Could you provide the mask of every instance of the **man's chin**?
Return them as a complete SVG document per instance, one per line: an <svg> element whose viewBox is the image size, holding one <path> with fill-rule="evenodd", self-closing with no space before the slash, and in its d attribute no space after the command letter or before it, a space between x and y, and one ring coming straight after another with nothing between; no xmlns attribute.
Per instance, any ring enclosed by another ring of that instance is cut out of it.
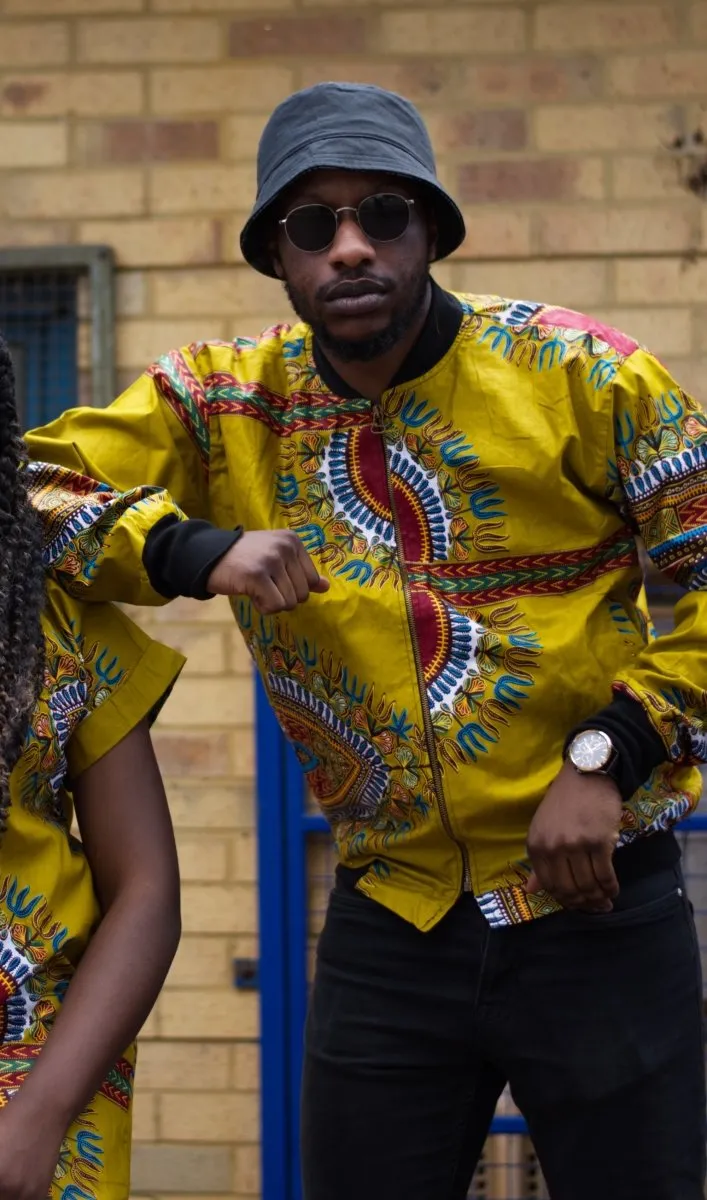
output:
<svg viewBox="0 0 707 1200"><path fill-rule="evenodd" d="M396 333L391 322L377 328L358 322L349 322L333 325L327 324L314 327L315 336L326 352L341 361L350 362L369 362L389 352L400 339L400 334Z"/></svg>

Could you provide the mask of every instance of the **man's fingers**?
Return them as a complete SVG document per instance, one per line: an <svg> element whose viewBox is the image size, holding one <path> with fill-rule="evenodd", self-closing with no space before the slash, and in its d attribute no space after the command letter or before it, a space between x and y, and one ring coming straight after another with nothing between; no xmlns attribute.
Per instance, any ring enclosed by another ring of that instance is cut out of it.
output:
<svg viewBox="0 0 707 1200"><path fill-rule="evenodd" d="M288 605L282 593L271 577L267 577L260 582L257 588L253 588L250 597L257 611L263 615L270 615L287 610Z"/></svg>
<svg viewBox="0 0 707 1200"><path fill-rule="evenodd" d="M613 900L619 893L619 885L613 864L613 847L607 846L592 852L591 857L592 870L598 885L604 896Z"/></svg>
<svg viewBox="0 0 707 1200"><path fill-rule="evenodd" d="M306 575L302 561L298 558L288 565L287 573L292 584L298 603L305 603L309 597L311 590L311 585Z"/></svg>
<svg viewBox="0 0 707 1200"><path fill-rule="evenodd" d="M579 850L568 857L568 863L575 885L577 893L577 900L571 906L594 911L602 911L611 909L611 901L598 882L594 872L592 860L588 852Z"/></svg>
<svg viewBox="0 0 707 1200"><path fill-rule="evenodd" d="M283 606L286 611L290 611L296 608L298 603L298 597L292 580L288 570L283 563L277 570L272 573L272 581L280 593L283 598L284 602ZM290 570L293 564L289 564Z"/></svg>

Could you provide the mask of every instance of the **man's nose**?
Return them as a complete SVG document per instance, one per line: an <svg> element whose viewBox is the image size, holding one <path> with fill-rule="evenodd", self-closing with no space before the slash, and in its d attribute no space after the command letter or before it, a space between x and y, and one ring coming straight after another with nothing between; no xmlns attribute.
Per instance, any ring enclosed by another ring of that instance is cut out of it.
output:
<svg viewBox="0 0 707 1200"><path fill-rule="evenodd" d="M355 268L363 264L372 262L375 258L375 251L371 243L361 229L353 214L342 214L334 241L328 252L330 265L337 267Z"/></svg>

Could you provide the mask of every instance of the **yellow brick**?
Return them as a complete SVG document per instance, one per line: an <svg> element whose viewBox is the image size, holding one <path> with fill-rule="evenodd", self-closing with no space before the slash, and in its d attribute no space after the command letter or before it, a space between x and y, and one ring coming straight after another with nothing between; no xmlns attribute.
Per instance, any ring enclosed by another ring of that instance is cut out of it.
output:
<svg viewBox="0 0 707 1200"><path fill-rule="evenodd" d="M231 1086L237 1091L255 1091L260 1085L260 1046L256 1043L240 1042L231 1049L232 1071L230 1078Z"/></svg>
<svg viewBox="0 0 707 1200"><path fill-rule="evenodd" d="M678 304L703 303L707 292L707 260L686 261L681 257L667 259L638 259L620 260L616 265L616 299L619 304L626 305L653 303L657 300L663 305Z"/></svg>
<svg viewBox="0 0 707 1200"><path fill-rule="evenodd" d="M224 66L155 70L152 74L150 93L151 111L157 115L172 114L184 114L191 116L239 112L268 112L294 90L294 75L288 68L274 66L230 65Z"/></svg>
<svg viewBox="0 0 707 1200"><path fill-rule="evenodd" d="M244 674L250 676L253 672L253 662L240 629L234 628L228 631L230 650L229 663L231 672L235 674Z"/></svg>
<svg viewBox="0 0 707 1200"><path fill-rule="evenodd" d="M165 990L159 999L162 1036L167 1039L192 1040L196 1039L206 1042L218 1042L234 1038L251 1040L259 1037L259 997L255 991L240 992L232 987L223 989Z"/></svg>
<svg viewBox="0 0 707 1200"><path fill-rule="evenodd" d="M242 314L272 310L274 315L286 308L287 303L279 281L259 275L246 266L215 269L195 269L187 271L156 272L153 277L153 310L156 316L229 315L235 318Z"/></svg>
<svg viewBox="0 0 707 1200"><path fill-rule="evenodd" d="M690 8L690 29L692 37L695 42L700 42L707 41L707 7L703 0L695 4Z"/></svg>
<svg viewBox="0 0 707 1200"><path fill-rule="evenodd" d="M157 19L84 21L79 23L77 31L78 60L85 63L189 63L214 61L220 56L222 49L221 29L217 22L203 19Z"/></svg>
<svg viewBox="0 0 707 1200"><path fill-rule="evenodd" d="M37 15L73 15L107 13L134 13L142 11L145 0L5 0L3 12L8 15L15 13L22 16Z"/></svg>
<svg viewBox="0 0 707 1200"><path fill-rule="evenodd" d="M168 787L171 814L175 827L183 829L229 829L252 828L254 823L254 797L252 785L237 782L222 786L200 784L192 780L185 788L175 783ZM253 741L252 731L243 734Z"/></svg>
<svg viewBox="0 0 707 1200"><path fill-rule="evenodd" d="M439 8L435 10L411 10L381 14L377 46L381 51L399 54L447 54L458 55L461 47L473 47L474 54L523 52L526 45L525 15L520 8L507 7L501 10L490 6L470 11Z"/></svg>
<svg viewBox="0 0 707 1200"><path fill-rule="evenodd" d="M188 1086L194 1091L215 1091L228 1088L230 1079L231 1051L227 1045L209 1044L205 1045L200 1042L186 1043L156 1042L140 1046L137 1069L138 1087L143 1091L180 1090Z"/></svg>
<svg viewBox="0 0 707 1200"><path fill-rule="evenodd" d="M647 247L656 252L681 251L689 245L694 232L695 217L691 206L654 206L642 208L581 208L574 206L552 211L539 217L539 244L542 251L554 254L615 254L641 252Z"/></svg>
<svg viewBox="0 0 707 1200"><path fill-rule="evenodd" d="M150 320L120 321L116 328L117 338L116 359L119 367L134 367L143 370L164 353L192 342L203 336L218 337L225 326L210 319L207 327L194 318L189 321L163 320ZM194 661L185 668L185 674L193 674L198 671L198 662ZM208 645L208 638L203 638L204 645Z"/></svg>
<svg viewBox="0 0 707 1200"><path fill-rule="evenodd" d="M651 104L598 104L594 105L565 105L541 106L535 110L534 119L536 146L542 151L590 152L621 149L636 150L644 149L653 150L667 143L678 130L677 115L674 106Z"/></svg>
<svg viewBox="0 0 707 1200"><path fill-rule="evenodd" d="M255 168L253 163L247 165L229 166L175 166L153 167L149 174L150 211L157 214L230 212L237 207L242 207L255 196Z"/></svg>
<svg viewBox="0 0 707 1200"><path fill-rule="evenodd" d="M69 56L69 29L67 23L46 21L39 22L11 23L4 21L0 41L0 67L7 67L17 70L25 66L34 70L39 67L67 63Z"/></svg>
<svg viewBox="0 0 707 1200"><path fill-rule="evenodd" d="M0 87L0 115L41 117L68 115L102 117L136 116L143 111L144 99L143 79L138 73L129 71L118 72L72 71L64 73L57 73L5 76Z"/></svg>
<svg viewBox="0 0 707 1200"><path fill-rule="evenodd" d="M65 124L57 122L34 122L0 122L0 169L11 168L16 169L38 167L64 166L68 160L68 131Z"/></svg>
<svg viewBox="0 0 707 1200"><path fill-rule="evenodd" d="M166 635L170 645L186 656L187 662L183 677L194 675L222 675L228 672L228 655L227 634L217 627L201 625L176 625L170 624ZM223 335L217 321L216 328L210 323L209 338L217 338ZM192 342L202 339L203 332L197 328L195 334L192 321ZM170 348L180 346L185 342L172 342Z"/></svg>
<svg viewBox="0 0 707 1200"><path fill-rule="evenodd" d="M207 602L200 601L182 597L178 598L166 606L162 606L151 610L151 616L157 624L170 623L174 621L181 622L218 622L232 629L234 617L227 597L218 596Z"/></svg>
<svg viewBox="0 0 707 1200"><path fill-rule="evenodd" d="M233 739L234 770L237 778L249 778L255 774L255 737L253 729L246 729L234 732Z"/></svg>
<svg viewBox="0 0 707 1200"><path fill-rule="evenodd" d="M232 960L231 943L228 937L211 935L207 937L185 934L182 939L165 986L169 989L202 988L207 987L228 988L232 981Z"/></svg>
<svg viewBox="0 0 707 1200"><path fill-rule="evenodd" d="M224 11L228 13L243 11L257 11L257 4L252 0L152 0L152 9L156 12L215 12ZM295 0L267 0L267 12L293 7Z"/></svg>
<svg viewBox="0 0 707 1200"><path fill-rule="evenodd" d="M218 224L210 218L196 219L181 219L142 220L111 222L86 222L79 226L79 241L89 243L106 243L112 245L119 267L151 267L194 264L201 265L216 261L218 254Z"/></svg>
<svg viewBox="0 0 707 1200"><path fill-rule="evenodd" d="M158 1136L157 1113L157 1096L153 1093L141 1089L139 1081L137 1079L134 1096L133 1107L133 1140L139 1142L148 1142L155 1141Z"/></svg>
<svg viewBox="0 0 707 1200"><path fill-rule="evenodd" d="M244 260L240 248L240 234L248 218L248 211L244 209L236 215L225 221L223 225L223 258L225 262L242 264Z"/></svg>
<svg viewBox="0 0 707 1200"><path fill-rule="evenodd" d="M140 1041L153 1039L159 1036L159 1019L156 1005L148 1017L141 1030L139 1036Z"/></svg>
<svg viewBox="0 0 707 1200"><path fill-rule="evenodd" d="M262 1189L261 1168L261 1155L259 1146L239 1146L235 1152L235 1185L238 1195L260 1197Z"/></svg>
<svg viewBox="0 0 707 1200"><path fill-rule="evenodd" d="M257 928L257 901L256 890L252 884L204 884L182 883L182 925L185 933L253 933Z"/></svg>
<svg viewBox="0 0 707 1200"><path fill-rule="evenodd" d="M707 89L707 52L693 51L675 51L661 54L617 56L608 60L607 67L608 87L615 95L645 97L656 99L663 97L686 97L704 94Z"/></svg>
<svg viewBox="0 0 707 1200"><path fill-rule="evenodd" d="M0 244L4 247L37 246L69 242L71 234L71 228L68 222L43 222L1 221L0 226Z"/></svg>
<svg viewBox="0 0 707 1200"><path fill-rule="evenodd" d="M257 845L254 831L241 831L232 838L233 851L232 856L232 879L242 883L257 883Z"/></svg>
<svg viewBox="0 0 707 1200"><path fill-rule="evenodd" d="M666 360L665 365L672 374L680 387L693 396L702 404L703 408L707 408L707 390L705 386L705 361L703 356L682 359L675 356L669 356Z"/></svg>
<svg viewBox="0 0 707 1200"><path fill-rule="evenodd" d="M462 264L455 264L455 286L460 290L484 294L500 294L510 298L536 300L581 309L592 309L606 302L608 289L608 269L606 263L568 260L559 262L537 262Z"/></svg>
<svg viewBox="0 0 707 1200"><path fill-rule="evenodd" d="M222 1093L193 1093L185 1089L183 1093L167 1093L161 1096L161 1133L166 1140L175 1141L226 1143L257 1143L259 1136L259 1103L257 1093L226 1094Z"/></svg>
<svg viewBox="0 0 707 1200"><path fill-rule="evenodd" d="M660 153L651 156L626 155L622 154L614 157L611 166L612 177L611 192L613 197L620 200L684 199L685 192L676 163L671 160L668 155Z"/></svg>
<svg viewBox="0 0 707 1200"><path fill-rule="evenodd" d="M147 280L145 274L140 271L119 271L116 277L116 314L118 318L140 316L145 314L147 306Z"/></svg>
<svg viewBox="0 0 707 1200"><path fill-rule="evenodd" d="M183 834L178 838L180 873L183 882L216 882L225 881L229 876L230 845L228 841L213 835L187 836ZM250 880L236 875L235 878L240 882L250 882Z"/></svg>
<svg viewBox="0 0 707 1200"><path fill-rule="evenodd" d="M96 171L57 173L24 173L7 177L0 192L0 216L27 218L75 218L114 215L137 215L143 210L143 181L140 171Z"/></svg>
<svg viewBox="0 0 707 1200"><path fill-rule="evenodd" d="M689 356L693 349L692 313L688 307L666 309L661 307L653 308L610 308L594 314L602 321L626 332L642 345L663 359L672 356Z"/></svg>
<svg viewBox="0 0 707 1200"><path fill-rule="evenodd" d="M453 257L461 259L506 258L526 257L531 253L532 231L531 218L529 214L503 210L491 212L475 209L469 209L464 213L467 232L466 240Z"/></svg>
<svg viewBox="0 0 707 1200"><path fill-rule="evenodd" d="M244 160L249 161L256 155L261 135L268 117L268 113L255 115L246 114L232 117L227 121L225 129L224 154L226 158L236 161Z"/></svg>
<svg viewBox="0 0 707 1200"><path fill-rule="evenodd" d="M162 712L162 724L164 728L176 725L183 725L194 728L215 725L251 725L253 699L251 681L243 678L234 686L233 680L216 678L207 680L194 678L187 687L176 688L168 700Z"/></svg>
<svg viewBox="0 0 707 1200"><path fill-rule="evenodd" d="M534 31L535 49L568 52L576 50L584 51L602 49L629 48L655 45L663 46L675 36L677 22L675 10L669 5L644 3L578 3L540 5L535 14Z"/></svg>

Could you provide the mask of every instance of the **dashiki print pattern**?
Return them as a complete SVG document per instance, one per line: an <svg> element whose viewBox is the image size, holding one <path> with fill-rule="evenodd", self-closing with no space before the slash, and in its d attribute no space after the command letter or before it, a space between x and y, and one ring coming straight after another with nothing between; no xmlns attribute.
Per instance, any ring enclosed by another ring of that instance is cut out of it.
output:
<svg viewBox="0 0 707 1200"><path fill-rule="evenodd" d="M658 361L627 336L568 310L496 297L461 296L461 327L452 347L428 373L384 393L377 402L335 395L318 373L307 326L277 326L255 339L199 343L164 356L107 411L75 410L30 438L31 451L84 475L88 463L124 495L141 479L160 489L142 525L121 536L129 507L88 571L81 557L55 556L53 568L75 594L103 596L104 577L121 599L132 600L145 527L173 499L189 517L209 518L223 528L294 529L330 584L330 592L276 618L262 618L243 600L233 609L277 716L332 827L342 863L368 868L358 887L423 930L435 924L470 884L491 924L502 925L544 915L558 907L547 895L528 895L525 839L532 815L559 769L566 732L623 690L642 703L670 756L625 807L621 843L670 826L695 805L700 791L697 764L707 759L707 648L689 631L704 628L707 561L707 419ZM635 538L638 531L656 564L686 588L671 637L652 640Z"/></svg>
<svg viewBox="0 0 707 1200"><path fill-rule="evenodd" d="M90 870L80 844L70 833L72 811L68 783L105 754L161 703L182 667L181 657L151 641L117 610L102 604L84 606L66 595L50 579L43 623L46 649L44 685L32 718L22 756L12 775L9 823L0 848L0 1109L12 1100L52 1035L52 1027L99 916ZM71 1127L64 1142L50 1193L52 1200L124 1200L129 1193L131 1109L136 1049L132 1045L112 1068L92 1102Z"/></svg>

